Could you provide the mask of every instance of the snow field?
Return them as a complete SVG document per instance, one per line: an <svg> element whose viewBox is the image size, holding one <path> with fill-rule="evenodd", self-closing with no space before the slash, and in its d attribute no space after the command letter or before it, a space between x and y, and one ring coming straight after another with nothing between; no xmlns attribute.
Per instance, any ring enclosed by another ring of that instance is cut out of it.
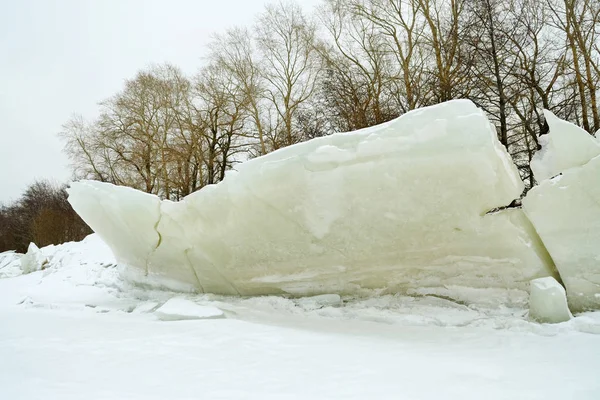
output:
<svg viewBox="0 0 600 400"><path fill-rule="evenodd" d="M600 313L583 313L564 323L540 324L527 320L527 292L497 289L449 288L471 304L445 299L441 290L438 295L416 294L412 296L388 295L366 299L340 298L333 295L294 299L272 296L250 298L154 291L132 286L121 278L109 248L94 234L83 241L40 249L49 262L46 269L0 281L0 399L186 399L198 398L217 399L362 399L366 398L431 400L444 399L598 399L600 383L596 378L600 351ZM208 307L222 311L227 318L162 321L156 312L166 305L177 315L197 314Z"/></svg>

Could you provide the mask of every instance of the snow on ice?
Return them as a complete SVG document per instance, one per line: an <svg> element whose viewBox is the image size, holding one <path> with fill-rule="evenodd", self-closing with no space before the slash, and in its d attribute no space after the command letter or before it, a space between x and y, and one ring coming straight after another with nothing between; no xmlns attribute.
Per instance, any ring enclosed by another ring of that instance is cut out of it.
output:
<svg viewBox="0 0 600 400"><path fill-rule="evenodd" d="M112 249L128 280L177 290L236 295L287 294L298 296L329 294L401 293L422 288L474 287L528 290L530 279L555 275L554 265L531 224L520 209L497 211L519 197L524 187L515 166L497 139L495 130L482 111L467 100L457 100L410 112L397 119L372 128L314 139L243 163L221 183L207 187L175 203L126 188L87 180L71 185L69 200L75 209Z"/></svg>
<svg viewBox="0 0 600 400"><path fill-rule="evenodd" d="M553 177L570 168L581 166L600 154L600 142L582 129L575 125L569 122L561 120L548 110L544 110L544 115L548 124L550 129L549 134L540 137L540 142L542 149L535 154L531 161L531 167L537 181L541 182Z"/></svg>

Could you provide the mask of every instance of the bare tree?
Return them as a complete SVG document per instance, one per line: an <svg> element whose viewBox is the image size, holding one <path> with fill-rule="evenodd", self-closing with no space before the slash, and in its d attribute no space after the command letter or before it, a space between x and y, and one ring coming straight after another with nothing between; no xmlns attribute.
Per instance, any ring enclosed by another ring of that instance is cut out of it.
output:
<svg viewBox="0 0 600 400"><path fill-rule="evenodd" d="M508 137L509 102L509 89L512 83L514 73L518 67L511 38L522 36L519 25L511 18L512 14L507 9L507 2L503 0L473 0L468 10L471 16L468 38L468 44L476 55L473 59L473 67L475 87L480 90L472 90L470 96L481 107L487 111L498 125L498 138L504 146L509 147Z"/></svg>
<svg viewBox="0 0 600 400"><path fill-rule="evenodd" d="M126 81L124 89L112 97L102 102L100 116L92 123L87 123L80 117L74 117L63 126L62 136L66 141L66 150L76 170L77 177L91 178L134 187L167 198L182 192L189 192L188 188L181 188L181 175L189 174L190 164L197 151L197 142L191 137L190 132L195 132L191 124L190 107L190 84L178 68L166 63L138 73L134 79ZM187 163L182 165L181 158L187 159Z"/></svg>
<svg viewBox="0 0 600 400"><path fill-rule="evenodd" d="M230 75L226 73L217 65L207 65L196 79L195 90L199 100L199 104L197 109L201 116L204 126L202 138L203 146L205 150L204 165L206 172L206 184L216 183L224 178L226 170L236 162L244 158L242 154L250 143L245 138L245 130L248 117L245 112L248 108L248 98L244 87L239 85Z"/></svg>
<svg viewBox="0 0 600 400"><path fill-rule="evenodd" d="M324 70L323 78L320 83L321 89L320 94L331 117L331 125L336 130L353 130L384 122L400 114L396 104L392 104L395 97L390 90L394 83L395 75L392 65L393 59L376 25L357 13L356 5L343 3L337 0L331 0L321 9L320 18L326 29L331 45L324 41L318 44L317 49L322 59Z"/></svg>
<svg viewBox="0 0 600 400"><path fill-rule="evenodd" d="M262 64L260 69L267 83L266 90L267 97L274 109L274 135L271 140L274 149L298 142L293 124L294 118L300 107L306 101L314 94L319 70L318 60L314 45L316 27L303 15L301 7L297 3L289 2L281 2L274 5L268 5L265 11L259 18L255 28L257 44L260 51Z"/></svg>
<svg viewBox="0 0 600 400"><path fill-rule="evenodd" d="M554 25L565 33L567 55L569 53L568 65L572 65L571 72L577 91L578 96L577 100L580 106L580 114L581 124L586 131L593 133L600 128L600 117L597 99L597 89L600 83L600 52L599 48L600 22L600 3L595 0L547 0L552 13Z"/></svg>
<svg viewBox="0 0 600 400"><path fill-rule="evenodd" d="M255 132L253 136L257 138L259 146L258 154L262 155L268 153L267 138L268 134L265 130L264 121L265 116L263 110L267 94L265 81L263 72L259 68L258 56L253 44L251 32L245 28L234 28L227 31L222 35L217 35L210 47L211 51L210 61L227 72L232 80L236 81L246 97L245 106L245 112L250 116Z"/></svg>
<svg viewBox="0 0 600 400"><path fill-rule="evenodd" d="M437 103L461 97L468 97L470 89L469 84L472 56L473 56L463 44L464 31L469 28L469 24L465 22L465 9L471 0L417 0L420 6L419 10L426 22L428 28L423 35L422 43L428 53L433 56L434 62L432 66L428 66L428 70L431 80L430 84L432 95L431 103Z"/></svg>
<svg viewBox="0 0 600 400"><path fill-rule="evenodd" d="M423 42L426 25L425 20L422 16L423 6L419 0L353 0L348 4L352 11L357 16L370 22L376 29L376 34L385 40L384 53L390 55L395 61L397 68L391 73L392 79L388 84L393 88L398 114L403 113L426 104L427 95L424 91L425 73L425 54Z"/></svg>
<svg viewBox="0 0 600 400"><path fill-rule="evenodd" d="M98 140L98 135L95 125L84 120L81 115L73 115L62 127L62 131L58 134L65 142L64 150L71 161L71 165L75 179L92 179L107 182L115 183L114 177L110 175L110 167L106 165L107 160L104 153L101 145Z"/></svg>

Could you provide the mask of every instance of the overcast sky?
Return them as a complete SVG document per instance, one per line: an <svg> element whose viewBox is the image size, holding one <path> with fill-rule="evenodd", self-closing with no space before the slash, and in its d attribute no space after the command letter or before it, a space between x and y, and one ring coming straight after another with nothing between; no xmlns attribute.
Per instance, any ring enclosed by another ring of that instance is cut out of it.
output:
<svg viewBox="0 0 600 400"><path fill-rule="evenodd" d="M50 178L61 182L70 179L68 160L62 152L62 142L56 137L63 123L75 112L89 118L96 116L98 102L121 89L124 79L133 77L138 70L154 63L169 62L179 66L187 73L194 73L200 65L211 34L224 31L228 27L251 24L257 14L261 12L268 0L4 0L0 0L0 203L16 199L27 185L37 178ZM309 11L321 0L301 0L305 10Z"/></svg>

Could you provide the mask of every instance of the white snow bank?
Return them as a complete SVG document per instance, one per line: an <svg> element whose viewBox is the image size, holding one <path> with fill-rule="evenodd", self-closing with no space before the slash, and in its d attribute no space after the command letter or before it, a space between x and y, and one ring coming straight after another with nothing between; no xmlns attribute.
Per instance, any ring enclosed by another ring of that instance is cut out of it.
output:
<svg viewBox="0 0 600 400"><path fill-rule="evenodd" d="M24 254L17 253L13 251L7 251L0 253L0 279L5 278L17 276L22 273L21 268L21 261L20 261Z"/></svg>
<svg viewBox="0 0 600 400"><path fill-rule="evenodd" d="M116 266L116 262L108 246L96 235L90 235L80 242L70 242L59 245L49 245L38 250L46 261L43 271L37 271L7 279L1 279L3 285L0 289L3 293L3 300L13 304L24 304L38 308L72 307L79 308L83 307L100 311L118 304L125 310L131 307L132 302L128 300L123 300L119 298L122 285ZM18 266L20 272L20 262Z"/></svg>
<svg viewBox="0 0 600 400"><path fill-rule="evenodd" d="M396 120L364 130L324 137L288 147L242 164L220 184L209 186L175 204L126 188L86 180L72 185L69 200L77 212L110 246L132 280L174 288L235 295L277 294L312 295L328 293L357 294L374 289L381 293L394 293L416 288L452 285L528 289L530 279L552 275L553 265L532 227L519 209L485 215L490 210L507 205L524 190L518 172L483 112L467 100L457 100L407 113Z"/></svg>
<svg viewBox="0 0 600 400"><path fill-rule="evenodd" d="M546 323L558 323L568 321L572 316L568 308L565 290L554 278L550 277L539 278L532 281L529 302L529 317L533 320Z"/></svg>
<svg viewBox="0 0 600 400"><path fill-rule="evenodd" d="M164 321L187 320L225 318L224 314L219 308L208 306L203 306L185 298L173 297L155 311L154 314L160 319Z"/></svg>
<svg viewBox="0 0 600 400"><path fill-rule="evenodd" d="M33 272L38 271L44 268L48 262L48 260L40 250L34 242L29 244L27 252L20 260L20 267L23 273L25 274Z"/></svg>
<svg viewBox="0 0 600 400"><path fill-rule="evenodd" d="M580 166L584 164L596 156L600 155L600 142L592 136L579 127L569 122L560 119L548 110L544 110L544 115L548 124L550 129L549 134L540 137L540 142L542 149L535 154L531 161L531 168L537 181L540 182L555 176L567 169Z"/></svg>

